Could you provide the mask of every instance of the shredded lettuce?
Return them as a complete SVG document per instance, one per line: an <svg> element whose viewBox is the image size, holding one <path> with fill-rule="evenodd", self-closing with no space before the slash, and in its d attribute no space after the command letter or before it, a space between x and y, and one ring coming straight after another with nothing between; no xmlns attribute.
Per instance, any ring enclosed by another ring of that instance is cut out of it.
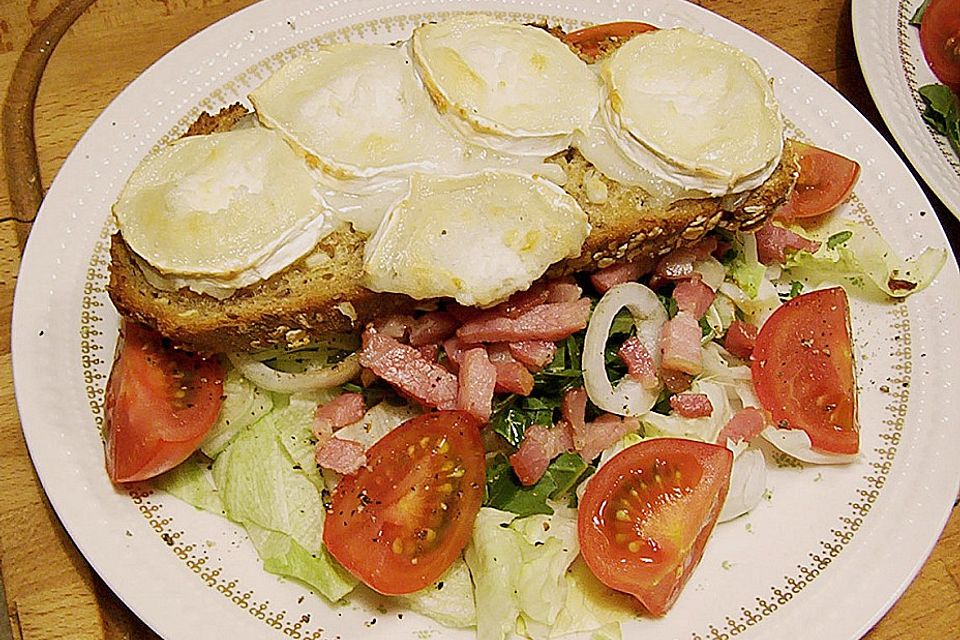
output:
<svg viewBox="0 0 960 640"><path fill-rule="evenodd" d="M476 626L477 620L472 580L466 563L462 558L458 558L437 582L417 592L395 597L394 600L400 605L427 616L448 627L459 628Z"/></svg>
<svg viewBox="0 0 960 640"><path fill-rule="evenodd" d="M620 623L635 618L638 612L638 605L635 599L628 595L611 590L597 580L581 557L570 566L565 578L566 584L566 598L564 606L558 615L551 632L551 638L577 633L593 632L593 638L608 638L612 640L620 640Z"/></svg>
<svg viewBox="0 0 960 640"><path fill-rule="evenodd" d="M271 410L273 403L271 395L250 382L235 369L229 369L224 380L223 391L224 398L219 417L199 447L209 458L215 458L227 445L234 436L246 427L254 423Z"/></svg>
<svg viewBox="0 0 960 640"><path fill-rule="evenodd" d="M195 454L179 465L153 480L154 486L199 509L205 510L218 515L225 516L225 511L216 487L212 479L208 468L211 463L207 457L199 453Z"/></svg>
<svg viewBox="0 0 960 640"><path fill-rule="evenodd" d="M219 455L213 466L213 476L228 518L245 526L264 563L265 570L299 580L313 587L331 601L339 600L353 589L357 582L330 557L322 543L324 512L320 490L284 445L284 433L295 433L296 427L284 424L284 416L302 411L303 407L291 401L286 410L276 410L236 436L230 446Z"/></svg>
<svg viewBox="0 0 960 640"><path fill-rule="evenodd" d="M798 251L789 256L783 271L791 278L816 285L822 282L851 283L866 296L879 294L892 297L902 297L923 290L931 283L946 261L947 253L945 249L926 248L919 256L906 260L899 257L878 231L864 224L849 220L842 220L827 224L814 230L791 229L804 236L821 242L820 248L814 253Z"/></svg>
<svg viewBox="0 0 960 640"><path fill-rule="evenodd" d="M472 538L464 554L476 587L475 593L477 610L484 613L477 619L477 633L479 640L501 640L512 635L518 628L525 634L535 638L551 638L551 631L567 599L568 584L565 577L568 568L579 553L576 531L576 510L556 507L553 515L538 515L518 519L514 514L486 507L477 515Z"/></svg>

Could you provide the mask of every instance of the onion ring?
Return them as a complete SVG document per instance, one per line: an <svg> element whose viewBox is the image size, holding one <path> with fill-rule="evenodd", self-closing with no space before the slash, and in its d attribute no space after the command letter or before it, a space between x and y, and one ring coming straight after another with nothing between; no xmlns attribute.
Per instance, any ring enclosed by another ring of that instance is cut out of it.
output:
<svg viewBox="0 0 960 640"><path fill-rule="evenodd" d="M333 366L301 373L289 373L276 370L247 354L241 353L231 353L227 356L233 364L250 382L266 390L285 394L329 388L343 384L351 380L360 372L359 356L356 352Z"/></svg>
<svg viewBox="0 0 960 640"><path fill-rule="evenodd" d="M599 409L619 415L638 416L650 411L659 396L659 388L647 389L627 375L613 388L607 373L604 358L605 347L614 318L622 308L627 308L633 317L639 340L652 356L655 366L659 368L660 357L658 341L661 328L668 318L665 310L654 292L644 285L634 282L617 285L608 290L595 307L585 337L582 362L585 387L589 398Z"/></svg>

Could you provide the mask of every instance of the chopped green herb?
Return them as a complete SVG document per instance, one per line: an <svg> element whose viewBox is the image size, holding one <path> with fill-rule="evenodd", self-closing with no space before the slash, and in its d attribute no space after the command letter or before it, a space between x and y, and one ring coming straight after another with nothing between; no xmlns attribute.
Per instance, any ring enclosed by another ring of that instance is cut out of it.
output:
<svg viewBox="0 0 960 640"><path fill-rule="evenodd" d="M924 0L924 2L919 6L909 22L909 25L920 26L924 14L931 0Z"/></svg>
<svg viewBox="0 0 960 640"><path fill-rule="evenodd" d="M833 249L847 242L853 237L853 232L849 230L845 230L832 235L827 239L827 246L829 249Z"/></svg>

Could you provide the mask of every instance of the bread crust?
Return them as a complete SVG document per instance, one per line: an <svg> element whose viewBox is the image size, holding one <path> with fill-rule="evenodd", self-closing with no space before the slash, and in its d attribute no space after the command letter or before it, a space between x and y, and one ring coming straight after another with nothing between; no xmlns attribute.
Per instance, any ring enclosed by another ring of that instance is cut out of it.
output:
<svg viewBox="0 0 960 640"><path fill-rule="evenodd" d="M376 317L430 306L432 301L418 301L401 294L371 292L361 282L364 235L343 224L321 240L311 253L267 280L251 285L222 300L188 290L164 291L151 285L119 231L112 236L109 295L120 314L149 326L173 340L202 351L223 352L300 347L330 331L354 331ZM731 205L723 199L683 200L664 206L651 206L649 196L641 189L624 186L603 176L574 148L549 159L564 168L568 179L563 188L581 204L592 228L579 256L551 266L546 275L555 276L594 271L622 261L639 262L645 271L651 269L659 257L678 247L693 244L714 229L750 230L764 223L777 207L787 199L799 174L797 144L787 139L780 163L768 181ZM203 113L184 135L201 135L231 130L249 113L242 105L234 104L213 115ZM596 180L602 181L607 197L590 199L588 181L596 188Z"/></svg>

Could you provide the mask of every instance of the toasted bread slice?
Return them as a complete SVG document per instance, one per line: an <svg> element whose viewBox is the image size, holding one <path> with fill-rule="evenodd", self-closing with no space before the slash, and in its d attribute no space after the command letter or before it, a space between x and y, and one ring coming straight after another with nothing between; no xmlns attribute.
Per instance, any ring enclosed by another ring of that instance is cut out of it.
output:
<svg viewBox="0 0 960 640"><path fill-rule="evenodd" d="M311 253L269 279L240 290L223 301L184 289L173 293L152 287L119 231L112 237L109 294L120 314L154 328L174 340L201 350L221 352L300 347L326 332L355 330L375 317L430 305L399 294L371 292L362 285L363 247L367 237L344 224L322 240ZM548 277L594 271L621 261L637 261L646 270L653 267L659 257L679 246L693 244L715 228L750 230L762 224L789 195L799 174L797 145L788 139L779 166L765 183L742 197L682 200L665 206L655 205L642 189L627 187L604 177L574 148L548 159L564 168L568 177L564 189L577 199L587 214L592 228L579 256L553 265L547 272ZM224 108L215 115L203 113L184 135L201 135L232 130L249 112L239 104ZM611 53L620 41L608 43L603 55Z"/></svg>
<svg viewBox="0 0 960 640"><path fill-rule="evenodd" d="M400 294L374 293L361 284L364 235L342 225L321 241L312 253L269 279L246 288L223 300L185 290L170 293L150 285L119 232L112 238L109 294L120 313L154 328L166 336L199 349L218 352L259 350L272 347L295 348L325 332L354 330L379 315L412 309L425 304ZM594 271L621 261L638 261L650 269L658 257L677 247L696 242L714 228L749 229L763 223L775 208L786 199L798 174L796 146L788 141L780 164L769 180L728 211L720 199L682 200L665 207L651 207L645 204L646 194L601 177L607 190L606 200L599 204L586 197L585 179L592 166L574 149L552 159L565 168L569 179L564 188L579 201L587 213L592 229L580 256L552 266L549 276ZM246 112L237 104L213 116L203 115L190 129L188 134L209 133L230 129Z"/></svg>

